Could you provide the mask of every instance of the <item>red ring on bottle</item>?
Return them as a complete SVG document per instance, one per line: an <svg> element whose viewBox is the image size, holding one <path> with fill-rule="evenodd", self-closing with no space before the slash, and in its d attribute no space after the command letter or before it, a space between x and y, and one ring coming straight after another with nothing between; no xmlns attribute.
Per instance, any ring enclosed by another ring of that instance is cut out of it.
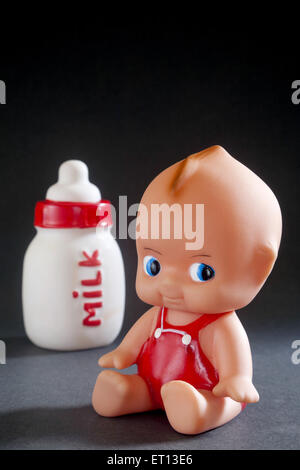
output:
<svg viewBox="0 0 300 470"><path fill-rule="evenodd" d="M64 202L48 200L38 201L35 207L34 226L45 228L88 228L100 226L105 227L112 226L111 207L110 201L105 200L101 200L97 203L69 202Z"/></svg>

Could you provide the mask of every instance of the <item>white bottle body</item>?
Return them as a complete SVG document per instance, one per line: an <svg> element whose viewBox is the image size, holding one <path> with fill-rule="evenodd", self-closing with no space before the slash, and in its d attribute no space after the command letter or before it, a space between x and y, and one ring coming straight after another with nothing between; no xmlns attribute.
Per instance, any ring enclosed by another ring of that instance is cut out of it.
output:
<svg viewBox="0 0 300 470"><path fill-rule="evenodd" d="M38 346L56 350L79 350L104 346L114 341L120 331L123 322L125 301L125 279L123 262L121 253L117 243L112 236L109 228L74 228L60 229L37 228L37 233L27 249L24 260L22 293L25 330L31 341ZM100 262L87 266L81 263L89 263L89 258Z"/></svg>

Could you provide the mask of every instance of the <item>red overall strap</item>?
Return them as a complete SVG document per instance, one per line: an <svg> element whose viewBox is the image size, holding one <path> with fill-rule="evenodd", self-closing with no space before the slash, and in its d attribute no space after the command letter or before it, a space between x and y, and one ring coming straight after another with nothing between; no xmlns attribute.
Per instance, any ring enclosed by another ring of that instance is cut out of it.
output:
<svg viewBox="0 0 300 470"><path fill-rule="evenodd" d="M200 330L204 328L218 319L223 316L232 312L223 312L225 313L213 314L204 314L198 319L194 322L195 324L197 323L198 330Z"/></svg>

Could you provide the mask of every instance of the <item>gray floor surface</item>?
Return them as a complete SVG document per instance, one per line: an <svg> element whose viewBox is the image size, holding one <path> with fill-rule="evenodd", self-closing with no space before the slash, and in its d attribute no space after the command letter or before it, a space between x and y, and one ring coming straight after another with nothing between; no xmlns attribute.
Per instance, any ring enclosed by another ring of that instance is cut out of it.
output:
<svg viewBox="0 0 300 470"><path fill-rule="evenodd" d="M250 336L254 362L254 382L261 396L260 403L253 405L248 405L245 411L234 420L221 428L196 436L186 436L178 434L170 427L163 411L158 411L110 419L97 416L91 406L91 396L96 377L100 369L97 364L98 357L113 347L71 353L53 352L37 348L24 338L7 339L7 361L5 365L0 365L0 449L149 449L172 450L213 449L300 449L300 365L294 365L291 360L292 351L291 344L297 337L297 332L276 332ZM126 373L132 372L135 368L129 368Z"/></svg>

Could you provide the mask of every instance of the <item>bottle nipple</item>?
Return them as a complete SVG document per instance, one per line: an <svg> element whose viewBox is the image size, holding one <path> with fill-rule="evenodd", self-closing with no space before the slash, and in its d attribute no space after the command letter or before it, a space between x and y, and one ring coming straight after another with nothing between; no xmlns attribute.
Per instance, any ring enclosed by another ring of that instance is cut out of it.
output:
<svg viewBox="0 0 300 470"><path fill-rule="evenodd" d="M89 180L88 168L86 164L79 160L68 160L60 165L59 169L58 182L50 187L47 192L46 197L49 200L67 202L83 202L96 203L100 201L101 195L99 189L93 184Z"/></svg>

